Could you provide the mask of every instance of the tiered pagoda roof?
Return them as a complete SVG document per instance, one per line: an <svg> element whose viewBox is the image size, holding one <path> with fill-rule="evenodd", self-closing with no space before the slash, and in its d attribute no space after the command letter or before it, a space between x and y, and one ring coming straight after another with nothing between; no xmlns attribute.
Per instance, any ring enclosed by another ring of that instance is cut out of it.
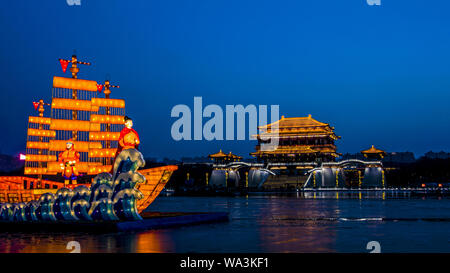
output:
<svg viewBox="0 0 450 273"><path fill-rule="evenodd" d="M212 159L219 158L225 158L227 157L227 153L226 155L220 148L220 151L216 153L208 155L208 157Z"/></svg>
<svg viewBox="0 0 450 273"><path fill-rule="evenodd" d="M273 137L280 136L278 137L289 136L329 136L335 140L341 138L334 133L334 127L332 127L326 123L320 122L308 115L307 117L297 117L287 118L283 116L277 121L267 125L257 127L263 132L255 137Z"/></svg>
<svg viewBox="0 0 450 273"><path fill-rule="evenodd" d="M361 151L361 152L365 157L374 156L378 156L382 158L386 155L386 152L382 150L375 148L373 144L369 149Z"/></svg>
<svg viewBox="0 0 450 273"><path fill-rule="evenodd" d="M211 158L211 160L231 161L235 161L243 159L242 158L242 157L231 153L231 150L228 154L224 153L220 148L220 151L216 153L208 155L209 158Z"/></svg>

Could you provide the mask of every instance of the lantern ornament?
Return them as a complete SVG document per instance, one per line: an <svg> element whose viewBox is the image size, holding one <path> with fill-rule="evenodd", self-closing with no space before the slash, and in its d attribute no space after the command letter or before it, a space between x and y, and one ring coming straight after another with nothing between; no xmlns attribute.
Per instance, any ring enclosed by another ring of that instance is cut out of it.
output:
<svg viewBox="0 0 450 273"><path fill-rule="evenodd" d="M61 66L61 67L63 71L63 73L65 73L67 69L69 61L68 60L60 59L59 59Z"/></svg>
<svg viewBox="0 0 450 273"><path fill-rule="evenodd" d="M108 80L106 80L103 86L105 87L105 89L104 93L106 98L109 98L110 93L111 95L111 90L109 89L114 88L120 88L120 86L118 85L114 85L110 84L110 81Z"/></svg>
<svg viewBox="0 0 450 273"><path fill-rule="evenodd" d="M47 103L45 103L42 99L37 102L33 101L33 105L35 109L35 110L39 111L39 116L42 117L43 117L43 115L45 108L44 110L44 105L49 106L51 105Z"/></svg>
<svg viewBox="0 0 450 273"><path fill-rule="evenodd" d="M70 70L72 74L72 78L76 79L79 71L79 68L76 66L79 64L91 66L91 63L79 61L78 60L76 55L72 55L72 58L69 60L60 58L59 61L61 65L63 72L64 73L65 73L69 63L71 63L71 66L69 70Z"/></svg>

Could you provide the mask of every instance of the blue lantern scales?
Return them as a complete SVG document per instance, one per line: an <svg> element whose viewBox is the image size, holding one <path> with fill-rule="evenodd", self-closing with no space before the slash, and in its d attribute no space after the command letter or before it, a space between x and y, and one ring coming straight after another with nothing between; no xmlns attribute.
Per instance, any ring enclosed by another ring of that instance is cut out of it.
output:
<svg viewBox="0 0 450 273"><path fill-rule="evenodd" d="M38 201L31 201L27 203L15 203L17 204L4 203L0 204L0 221L15 222L31 222L84 221L98 221L141 220L142 218L139 214L136 205L137 200L143 198L143 194L135 188L138 183L144 183L146 180L144 176L136 171L145 165L145 161L141 153L135 149L127 149L120 152L115 161L113 168L113 175L106 173L100 173L94 178L90 189L85 186L79 186L72 190L67 188L62 188L57 191L56 194L46 193L41 196Z"/></svg>

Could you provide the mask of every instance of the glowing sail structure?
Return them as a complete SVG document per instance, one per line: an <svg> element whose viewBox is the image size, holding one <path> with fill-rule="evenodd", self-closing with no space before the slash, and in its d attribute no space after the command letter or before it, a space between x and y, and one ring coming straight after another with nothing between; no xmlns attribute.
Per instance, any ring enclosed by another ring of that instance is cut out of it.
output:
<svg viewBox="0 0 450 273"><path fill-rule="evenodd" d="M123 99L110 99L111 88L120 88L111 84L108 80L101 84L90 80L78 79L79 64L90 65L90 63L78 61L74 54L70 60L59 59L64 74L69 66L72 78L54 76L51 103L46 103L42 99L33 103L34 108L38 111L38 115L29 117L28 121L24 176L0 176L0 205L0 220L6 220L10 212L23 210L26 202L31 206L46 206L59 198L75 195L79 192L88 193L100 183L97 178L107 176L113 169L112 163L117 156L116 165L123 160L130 160L130 158L122 158L124 154L116 155L120 133L124 125L125 103ZM126 199L130 206L136 206L131 210L139 213L152 203L167 183L178 166L164 166L141 170L134 169L135 175L129 177L142 177L137 181L131 181L134 186L127 190L124 196L119 194L107 202L121 202ZM80 157L76 165L77 172L92 179L94 184L73 185L50 180L63 172L58 158L60 153L66 150L66 144L69 139L72 143ZM108 179L112 191L116 185L129 184L125 174L114 180ZM135 192L136 198L128 199L128 191ZM145 161L138 150L134 152L142 157L140 166L144 166ZM44 112L49 106L51 110L49 116L44 116ZM115 174L122 166L115 166ZM93 196L97 193L93 190ZM76 209L72 207L67 210Z"/></svg>
<svg viewBox="0 0 450 273"><path fill-rule="evenodd" d="M100 84L95 81L78 79L78 71L77 64L91 65L89 63L79 62L74 55L71 60L59 60L66 65L71 62L72 78L58 77L53 77L53 84L51 108L51 114L49 118L42 116L29 118L25 174L50 175L56 175L60 170L60 166L57 160L57 155L66 149L66 140L72 139L77 150L81 156L77 168L83 173L90 175L95 175L102 172L110 172L112 168L112 163L118 143L119 133L123 126L123 121L125 113L125 101L120 99L110 99L111 87L120 87L111 85L108 80L105 84ZM104 97L100 97L104 88Z"/></svg>

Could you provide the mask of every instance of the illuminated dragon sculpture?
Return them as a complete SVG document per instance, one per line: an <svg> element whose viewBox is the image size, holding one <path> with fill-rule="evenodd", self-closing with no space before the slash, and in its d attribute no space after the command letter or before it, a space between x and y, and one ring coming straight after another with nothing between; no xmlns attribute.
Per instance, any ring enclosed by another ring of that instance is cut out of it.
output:
<svg viewBox="0 0 450 273"><path fill-rule="evenodd" d="M146 178L136 170L145 165L145 161L141 153L135 149L125 149L118 156L113 167L113 176L109 173L100 173L95 177L90 189L85 186L79 186L72 190L67 188L62 188L57 191L56 194L46 193L41 196L38 201L31 201L27 203L4 203L0 204L0 221L26 222L39 221L45 222L68 221L108 221L131 220L142 220L136 207L136 200L143 198L142 193L134 187L139 183L145 182Z"/></svg>

